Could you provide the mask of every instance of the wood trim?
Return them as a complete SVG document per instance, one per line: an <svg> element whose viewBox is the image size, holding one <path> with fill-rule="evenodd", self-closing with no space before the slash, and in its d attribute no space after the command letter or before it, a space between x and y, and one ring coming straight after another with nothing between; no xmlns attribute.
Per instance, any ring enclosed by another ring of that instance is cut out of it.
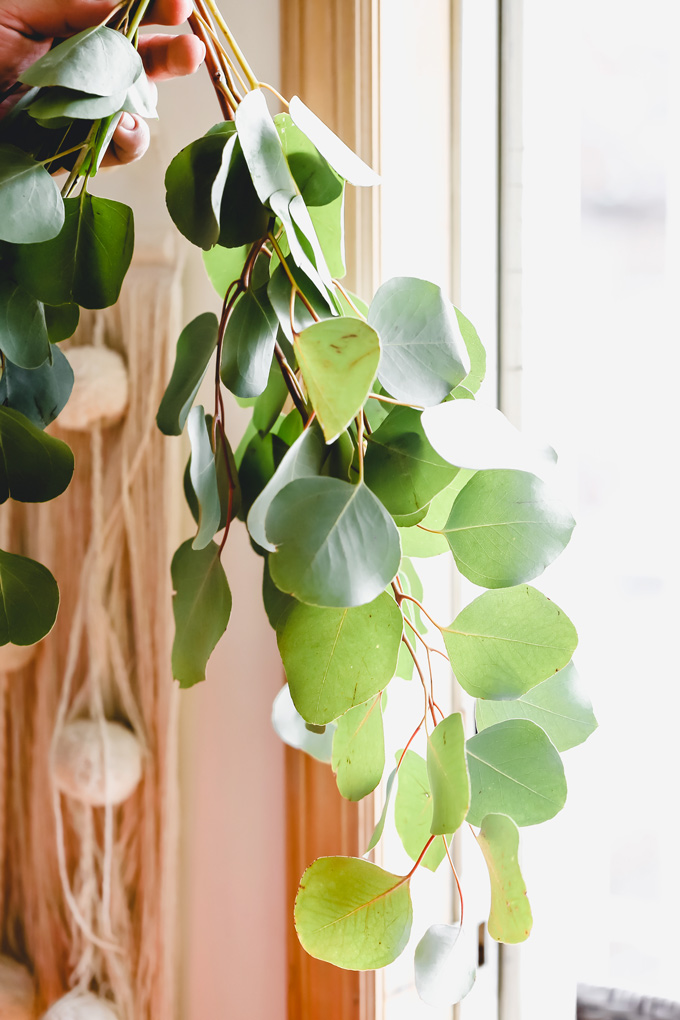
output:
<svg viewBox="0 0 680 1020"><path fill-rule="evenodd" d="M309 957L300 947L292 921L294 901L301 873L317 857L327 855L362 855L373 827L373 800L369 797L356 806L340 798L331 770L298 751L286 747L287 866L288 936L288 1015L291 1020L375 1020L375 981L374 974L340 970ZM287 97L298 95L354 150L379 171L379 0L281 0L282 90ZM379 190L348 188L346 199L346 247L348 272L345 284L369 300L379 282Z"/></svg>
<svg viewBox="0 0 680 1020"><path fill-rule="evenodd" d="M285 96L298 95L356 152L379 171L380 147L379 103L379 0L281 0L282 89ZM379 283L379 189L348 187L346 202L347 285L370 298Z"/></svg>

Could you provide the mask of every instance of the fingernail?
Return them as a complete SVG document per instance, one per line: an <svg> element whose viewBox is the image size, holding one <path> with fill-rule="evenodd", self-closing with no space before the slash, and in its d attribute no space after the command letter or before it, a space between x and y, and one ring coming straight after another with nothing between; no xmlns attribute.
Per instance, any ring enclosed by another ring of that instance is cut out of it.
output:
<svg viewBox="0 0 680 1020"><path fill-rule="evenodd" d="M123 130L130 131L134 130L136 127L136 122L134 117L128 112L124 112L121 117L119 125Z"/></svg>

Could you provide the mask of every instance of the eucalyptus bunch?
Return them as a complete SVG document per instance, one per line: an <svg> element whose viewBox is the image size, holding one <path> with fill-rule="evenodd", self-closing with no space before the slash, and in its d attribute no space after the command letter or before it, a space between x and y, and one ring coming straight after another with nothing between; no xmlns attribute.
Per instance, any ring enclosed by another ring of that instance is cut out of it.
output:
<svg viewBox="0 0 680 1020"><path fill-rule="evenodd" d="M473 326L435 284L411 277L388 280L367 304L346 289L343 218L345 186L375 186L379 178L296 97L289 103L256 77L212 0L196 0L191 27L206 43L208 67L224 119L177 154L166 173L167 209L180 232L202 250L207 272L223 302L220 316L205 311L184 327L156 422L167 436L188 432L191 449L183 490L197 530L171 561L176 626L171 669L183 688L203 680L209 657L228 624L233 599L220 557L234 519L242 520L263 563L263 599L288 679L272 710L282 739L331 764L342 796L357 802L378 788L386 772L383 718L387 687L397 678L422 685L422 707L386 780L384 809L366 853L380 841L392 802L396 829L414 867L405 875L391 874L365 858L328 857L313 862L302 877L295 908L297 934L308 953L344 968L380 968L397 958L409 940L412 918L410 882L419 867L435 870L448 858L453 835L467 821L488 864L491 883L490 935L502 942L521 942L531 930L531 913L518 863L519 828L551 819L565 803L566 785L560 753L584 740L597 725L571 660L578 638L566 613L530 584L569 542L574 519L549 490L550 454L532 448L498 411L474 400L485 373L485 351ZM133 250L132 212L125 206L89 195L88 187L121 110L152 113L154 97L134 47L143 4L128 3L106 24L61 43L22 76L29 90L0 128L0 236L3 240L0 329L3 364L0 439L7 499L51 499L66 487L73 467L68 447L43 432L68 398L72 377L57 344L75 330L79 306L98 309L116 301ZM4 640L35 641L50 628L56 609L56 587L44 567L1 553ZM475 970L465 946L461 923L433 923L415 951L416 983L425 1001L455 1003L471 988ZM426 608L413 558L449 553L461 575L484 590L449 623ZM475 703L476 733L467 737L462 713L445 714L439 706L432 659L447 658L456 683ZM252 413L239 443L231 438L225 389ZM206 375L213 395L208 410L195 402ZM70 171L61 192L49 171L57 164ZM272 116L265 93L273 93L284 111ZM424 734L425 758L410 748ZM26 611L26 588L36 607Z"/></svg>

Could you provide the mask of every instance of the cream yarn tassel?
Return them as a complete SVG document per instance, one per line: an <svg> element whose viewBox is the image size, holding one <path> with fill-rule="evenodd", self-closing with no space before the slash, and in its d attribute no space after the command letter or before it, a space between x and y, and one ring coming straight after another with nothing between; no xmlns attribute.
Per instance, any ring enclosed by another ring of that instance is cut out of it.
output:
<svg viewBox="0 0 680 1020"><path fill-rule="evenodd" d="M178 330L176 265L136 263L129 274L118 306L103 313L84 314L81 326L65 352L74 366L74 418L62 414L52 430L73 447L77 466L72 484L59 500L44 505L12 507L11 550L45 561L59 582L62 603L55 628L19 673L6 674L6 736L4 757L0 726L0 785L7 795L3 826L0 806L0 863L5 846L5 899L0 916L5 951L33 966L43 1012L52 1020L170 1020L174 1014L173 944L175 871L176 697L169 664L172 630L169 567L172 546L165 520L169 488L177 479L175 453L156 430L155 415L168 375L168 362Z"/></svg>

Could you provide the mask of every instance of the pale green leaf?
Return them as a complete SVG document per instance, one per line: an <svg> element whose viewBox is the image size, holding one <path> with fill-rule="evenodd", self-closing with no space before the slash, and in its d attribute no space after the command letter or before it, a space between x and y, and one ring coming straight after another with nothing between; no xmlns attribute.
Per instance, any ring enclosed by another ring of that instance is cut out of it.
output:
<svg viewBox="0 0 680 1020"><path fill-rule="evenodd" d="M314 758L326 764L330 764L334 737L336 729L334 722L326 725L322 733L314 732L307 728L304 720L296 710L291 698L288 685L286 683L275 697L272 709L272 724L275 731L281 740L288 745L304 752Z"/></svg>
<svg viewBox="0 0 680 1020"><path fill-rule="evenodd" d="M482 730L499 722L515 718L526 718L536 723L545 731L559 751L564 751L585 741L598 726L590 700L572 662L561 670L516 700L506 701L477 700L476 717L478 730Z"/></svg>
<svg viewBox="0 0 680 1020"><path fill-rule="evenodd" d="M385 390L398 400L426 407L439 404L466 375L468 370L468 357L453 306L435 284L415 278L404 277L389 280L379 288L369 308L368 321L380 335L382 354L378 377Z"/></svg>
<svg viewBox="0 0 680 1020"><path fill-rule="evenodd" d="M520 585L515 587L488 591L469 604L443 632L446 649L458 682L474 697L501 700L517 698L565 666L571 658L578 641L574 626L561 609L543 594L528 585Z"/></svg>
<svg viewBox="0 0 680 1020"><path fill-rule="evenodd" d="M428 737L427 748L427 770L433 805L431 832L436 835L455 833L465 819L470 804L470 789L465 750L465 738L461 713L454 713L442 720Z"/></svg>
<svg viewBox="0 0 680 1020"><path fill-rule="evenodd" d="M277 629L278 644L295 707L307 722L321 724L331 722L355 706L362 704L382 690L394 676L403 625L401 615L393 599L384 592L370 604L347 609L319 608L295 602L280 620Z"/></svg>
<svg viewBox="0 0 680 1020"><path fill-rule="evenodd" d="M236 111L235 122L242 149L257 194L263 204L270 204L271 197L278 193L286 196L288 202L298 191L284 154L280 138L261 89L250 91L239 104Z"/></svg>
<svg viewBox="0 0 680 1020"><path fill-rule="evenodd" d="M462 337L465 343L471 367L467 375L457 388L465 388L470 395L477 393L485 377L486 371L486 352L474 326L457 307L455 310ZM454 392L455 397L462 395Z"/></svg>
<svg viewBox="0 0 680 1020"><path fill-rule="evenodd" d="M480 825L485 815L492 813L508 814L518 826L538 824L553 817L562 809L566 800L567 789L563 766L558 752L542 729L528 719L514 719L491 726L467 740L467 752L471 791L471 805L466 819L473 825Z"/></svg>
<svg viewBox="0 0 680 1020"><path fill-rule="evenodd" d="M57 185L46 169L26 153L12 145L0 144L0 240L16 243L20 245L50 240L58 235L64 224L64 203Z"/></svg>
<svg viewBox="0 0 680 1020"><path fill-rule="evenodd" d="M356 858L328 857L316 860L303 874L295 903L295 925L301 945L310 955L345 969L370 970L385 966L397 958L408 943L412 922L412 908L408 880L385 871L370 862Z"/></svg>
<svg viewBox="0 0 680 1020"><path fill-rule="evenodd" d="M414 958L416 989L420 998L428 1005L441 1008L454 1005L462 1000L471 990L475 982L478 946L466 929L461 929L459 922L451 925L437 924L430 927L417 945Z"/></svg>
<svg viewBox="0 0 680 1020"><path fill-rule="evenodd" d="M323 430L327 444L334 441L347 427L363 406L372 386L380 359L380 342L375 330L357 318L339 317L314 323L295 338L295 349L297 358L309 396Z"/></svg>
<svg viewBox="0 0 680 1020"><path fill-rule="evenodd" d="M219 244L207 251L203 251L202 255L207 274L213 286L220 297L224 298L229 288L241 276L249 248L245 245L235 248L226 248Z"/></svg>
<svg viewBox="0 0 680 1020"><path fill-rule="evenodd" d="M92 120L103 119L122 110L127 95L125 90L109 95L88 95L83 91L77 91L71 88L54 87L42 91L39 97L30 105L28 112L31 117L40 121L61 118Z"/></svg>
<svg viewBox="0 0 680 1020"><path fill-rule="evenodd" d="M291 99L289 108L292 119L299 129L306 135L339 175L355 186L373 186L380 182L379 176L365 163L306 106L299 97L295 96Z"/></svg>
<svg viewBox="0 0 680 1020"><path fill-rule="evenodd" d="M418 859L432 834L433 802L429 783L427 764L421 756L408 749L398 770L398 784L395 805L395 825L405 851L414 862ZM444 839L438 837L431 844L420 864L433 872L438 868L446 854ZM401 758L401 752L397 752L396 759L398 763ZM452 836L448 835L444 837L448 843Z"/></svg>
<svg viewBox="0 0 680 1020"><path fill-rule="evenodd" d="M498 942L516 944L525 941L531 933L533 918L518 860L519 844L519 834L517 826L508 815L492 813L485 816L477 839L486 861L491 885L491 906L488 924L489 934Z"/></svg>
<svg viewBox="0 0 680 1020"><path fill-rule="evenodd" d="M540 449L519 432L497 408L473 400L466 399L449 401L436 407L430 407L424 412L421 420L425 432L434 449L451 464L473 470L510 469L542 475L555 463L555 452L549 448Z"/></svg>
<svg viewBox="0 0 680 1020"><path fill-rule="evenodd" d="M59 86L99 96L110 96L128 89L143 71L141 58L135 48L122 33L104 26L86 29L59 43L21 73L20 80L26 84L37 86Z"/></svg>
<svg viewBox="0 0 680 1020"><path fill-rule="evenodd" d="M390 774L386 783L383 808L379 819L376 825L370 841L367 847L366 855L377 845L381 838L384 830L391 796L397 777L397 770L395 767Z"/></svg>
<svg viewBox="0 0 680 1020"><path fill-rule="evenodd" d="M456 498L444 530L459 570L475 584L489 588L505 587L522 583L538 576L565 548L571 536L575 522L566 507L552 496L544 483L533 474L510 470L477 471Z"/></svg>
<svg viewBox="0 0 680 1020"><path fill-rule="evenodd" d="M277 548L269 541L265 529L265 521L273 499L287 484L297 478L318 476L324 454L323 438L319 429L313 425L302 433L286 453L273 476L253 503L247 518L247 526L252 539L261 547L271 552Z"/></svg>
<svg viewBox="0 0 680 1020"><path fill-rule="evenodd" d="M382 505L363 483L355 485L334 478L320 477L296 479L275 496L267 514L265 526L267 536L277 549L270 559L272 578L279 588L312 605L343 607L360 605L373 601L392 580L398 571L401 555L398 530Z"/></svg>
<svg viewBox="0 0 680 1020"><path fill-rule="evenodd" d="M332 767L336 777L338 789L342 796L351 801L361 800L377 787L382 777L385 763L384 736L380 693L375 698L348 711L337 720L332 752Z"/></svg>

